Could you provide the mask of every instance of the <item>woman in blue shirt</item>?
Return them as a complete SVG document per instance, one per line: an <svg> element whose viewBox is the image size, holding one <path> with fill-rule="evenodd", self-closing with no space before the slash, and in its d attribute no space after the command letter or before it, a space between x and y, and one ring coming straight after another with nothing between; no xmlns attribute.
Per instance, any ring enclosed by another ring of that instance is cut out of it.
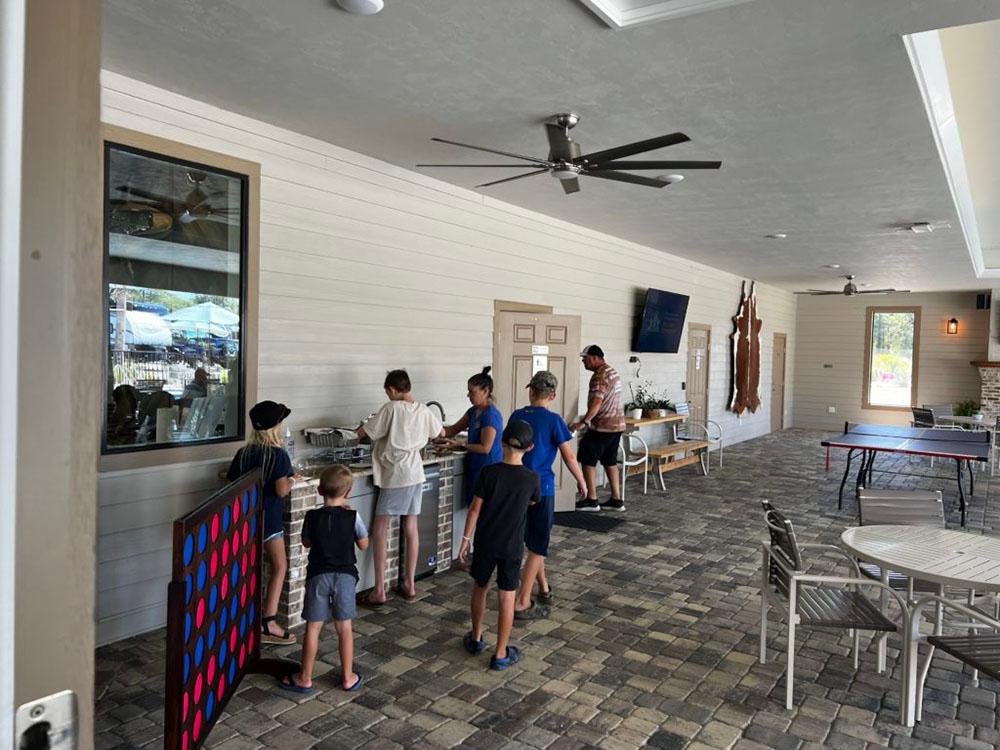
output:
<svg viewBox="0 0 1000 750"><path fill-rule="evenodd" d="M500 437L503 429L503 417L493 402L493 381L489 374L491 367L487 366L479 373L468 379L468 398L472 405L457 423L445 427L445 436L449 438L464 430L468 429L468 439L465 448L467 452L464 483L464 498L466 507L471 504L473 488L482 468L501 461L503 454ZM459 446L462 444L452 441L453 445Z"/></svg>

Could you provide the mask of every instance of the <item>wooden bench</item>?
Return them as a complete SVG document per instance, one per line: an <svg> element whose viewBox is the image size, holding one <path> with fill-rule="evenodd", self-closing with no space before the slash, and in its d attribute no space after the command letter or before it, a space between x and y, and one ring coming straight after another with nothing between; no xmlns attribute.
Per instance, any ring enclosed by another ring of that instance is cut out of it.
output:
<svg viewBox="0 0 1000 750"><path fill-rule="evenodd" d="M661 489L666 489L662 474L689 465L700 464L703 474L708 475L704 461L710 442L703 440L681 440L656 448L650 448L649 453L650 459L655 461L655 472L659 477Z"/></svg>

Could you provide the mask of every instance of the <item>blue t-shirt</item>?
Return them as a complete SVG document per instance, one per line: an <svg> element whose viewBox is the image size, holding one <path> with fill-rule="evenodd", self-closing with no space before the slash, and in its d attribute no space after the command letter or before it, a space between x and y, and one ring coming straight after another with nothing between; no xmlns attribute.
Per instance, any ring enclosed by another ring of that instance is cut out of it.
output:
<svg viewBox="0 0 1000 750"><path fill-rule="evenodd" d="M294 472L289 455L283 448L252 444L248 444L238 450L231 463L228 473L228 480L233 481L252 469L257 468L261 469L261 480L264 498L273 501L278 499L276 488L276 480L293 476Z"/></svg>
<svg viewBox="0 0 1000 750"><path fill-rule="evenodd" d="M501 462L503 455L501 436L503 431L503 418L501 413L494 404L489 404L480 414L475 406L469 409L466 414L468 418L468 444L481 443L481 433L484 428L491 427L495 429L496 435L489 454L476 453L468 453L466 457L466 474L464 482L464 492L467 505L471 503L474 488L480 472L483 467Z"/></svg>
<svg viewBox="0 0 1000 750"><path fill-rule="evenodd" d="M524 455L523 464L537 473L541 481L541 497L555 496L555 475L552 467L560 445L572 439L572 435L562 417L544 407L529 406L513 411L509 421L522 420L529 423L534 431L533 448Z"/></svg>

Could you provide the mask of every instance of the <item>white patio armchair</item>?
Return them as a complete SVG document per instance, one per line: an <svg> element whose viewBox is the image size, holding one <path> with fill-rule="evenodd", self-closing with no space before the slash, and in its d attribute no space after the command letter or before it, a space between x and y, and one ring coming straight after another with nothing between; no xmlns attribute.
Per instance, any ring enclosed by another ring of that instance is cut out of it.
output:
<svg viewBox="0 0 1000 750"><path fill-rule="evenodd" d="M710 443L709 452L713 446L718 448L719 467L722 468L723 454L723 431L721 425L712 419L701 422L691 421L688 402L682 402L675 405L676 414L687 418L683 423L674 423L673 430L673 437L675 441L692 440L704 440ZM709 462L706 458L706 475Z"/></svg>

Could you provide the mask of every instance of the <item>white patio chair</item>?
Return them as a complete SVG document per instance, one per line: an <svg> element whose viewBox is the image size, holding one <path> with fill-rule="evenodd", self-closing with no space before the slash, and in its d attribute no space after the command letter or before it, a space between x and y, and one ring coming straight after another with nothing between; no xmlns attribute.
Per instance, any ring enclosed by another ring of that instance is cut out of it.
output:
<svg viewBox="0 0 1000 750"><path fill-rule="evenodd" d="M675 405L675 412L680 416L688 417L686 421L673 424L673 437L675 441L692 440L707 440L710 444L710 452L712 446L717 446L718 450L719 465L721 469L723 458L723 431L721 425L713 420L707 420L703 423L689 420L690 411L687 401ZM709 461L706 458L706 475Z"/></svg>

